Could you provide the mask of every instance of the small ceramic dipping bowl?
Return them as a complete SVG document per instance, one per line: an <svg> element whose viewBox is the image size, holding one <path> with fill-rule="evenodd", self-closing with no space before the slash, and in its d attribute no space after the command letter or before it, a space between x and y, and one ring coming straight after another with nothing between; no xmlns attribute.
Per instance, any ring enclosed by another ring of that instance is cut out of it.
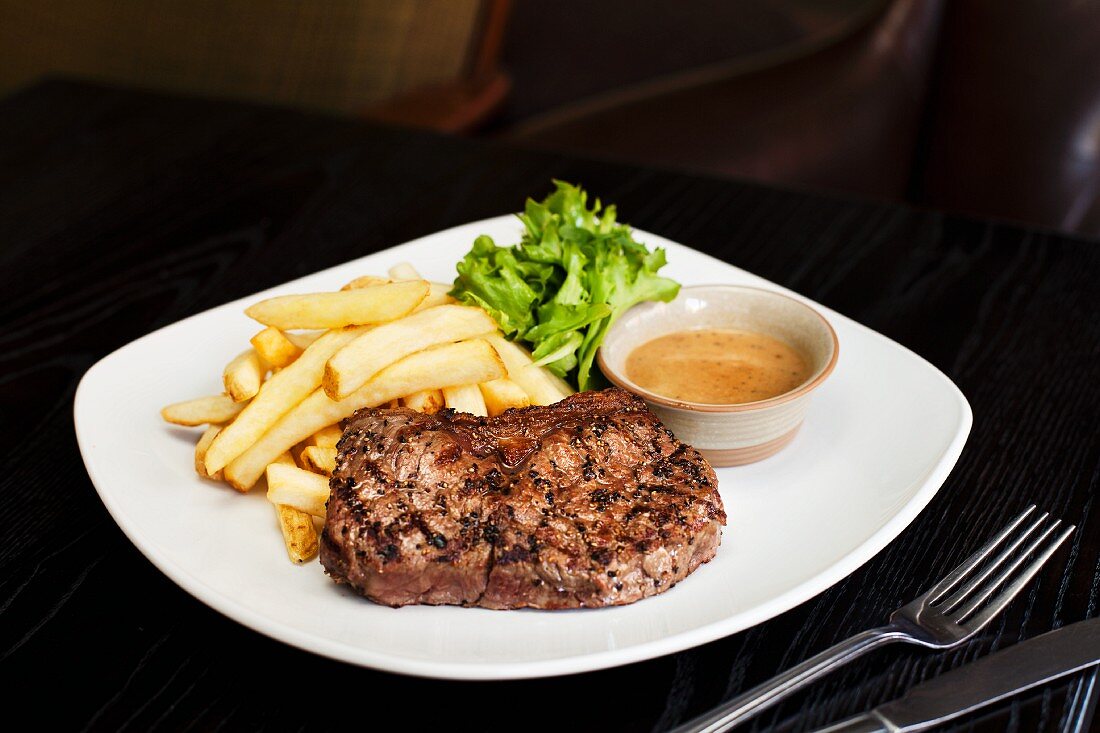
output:
<svg viewBox="0 0 1100 733"><path fill-rule="evenodd" d="M716 285L684 287L670 303L644 303L624 313L608 332L598 354L598 363L605 376L615 385L639 395L679 439L697 448L713 466L733 466L755 462L774 455L793 440L803 421L813 391L825 381L838 361L839 345L834 329L820 313L799 301L777 292L746 286ZM770 399L738 404L720 405L686 402L659 395L634 384L626 375L626 360L635 348L655 338L689 329L732 329L761 333L777 338L797 349L809 362L811 376L796 388Z"/></svg>

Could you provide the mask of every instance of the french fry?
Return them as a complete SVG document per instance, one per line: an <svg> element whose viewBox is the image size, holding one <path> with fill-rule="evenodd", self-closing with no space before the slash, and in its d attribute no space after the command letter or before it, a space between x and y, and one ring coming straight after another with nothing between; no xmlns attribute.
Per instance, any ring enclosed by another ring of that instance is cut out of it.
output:
<svg viewBox="0 0 1100 733"><path fill-rule="evenodd" d="M326 512L326 504L329 494L329 482L327 478L310 471L273 462L267 467L266 472L268 488L267 497L273 504L289 506L313 516L324 517Z"/></svg>
<svg viewBox="0 0 1100 733"><path fill-rule="evenodd" d="M415 269L407 263L402 263L390 269L390 279L371 275L362 276L351 281L343 286L342 290L346 290L366 287L398 281L417 280L422 279ZM431 282L429 295L415 308L414 312L445 304L457 303L458 301L449 295L452 286L444 283Z"/></svg>
<svg viewBox="0 0 1100 733"><path fill-rule="evenodd" d="M542 367L535 366L527 350L497 334L485 337L498 352L508 369L508 377L522 387L529 396L532 404L539 405L548 405L558 401L574 392L566 382Z"/></svg>
<svg viewBox="0 0 1100 733"><path fill-rule="evenodd" d="M302 564L315 556L318 550L318 539L312 515L285 504L273 504L289 558L297 564ZM287 452L276 458L272 465L296 467L293 457Z"/></svg>
<svg viewBox="0 0 1100 733"><path fill-rule="evenodd" d="M376 327L358 337L335 353L326 364L322 384L326 394L334 400L342 399L358 389L383 368L412 353L434 345L462 340L495 332L497 327L495 321L481 309L455 305L444 305L425 310Z"/></svg>
<svg viewBox="0 0 1100 733"><path fill-rule="evenodd" d="M487 408L481 392L476 384L469 384L442 388L446 406L458 412L462 412L480 416L488 416Z"/></svg>
<svg viewBox="0 0 1100 733"><path fill-rule="evenodd" d="M479 386L489 416L495 416L502 413L508 409L526 407L531 404L530 396L515 382L507 378L502 378L480 384Z"/></svg>
<svg viewBox="0 0 1100 733"><path fill-rule="evenodd" d="M301 458L305 468L316 473L323 474L330 477L335 468L337 453L335 447L306 446L301 453Z"/></svg>
<svg viewBox="0 0 1100 733"><path fill-rule="evenodd" d="M261 301L246 309L246 315L266 325L284 329L329 329L391 321L412 311L430 293L430 285L422 280L386 284L343 291L280 296Z"/></svg>
<svg viewBox="0 0 1100 733"><path fill-rule="evenodd" d="M236 402L243 402L251 399L258 392L267 369L254 349L248 349L232 360L223 371L223 381L226 393Z"/></svg>
<svg viewBox="0 0 1100 733"><path fill-rule="evenodd" d="M326 333L306 349L298 359L272 376L262 387L240 416L219 433L207 451L206 461L208 472L213 473L223 468L257 441L282 416L307 397L319 386L326 361L340 349L370 327L359 327ZM271 460L292 446L288 445L270 456ZM317 426L317 430L337 421L333 420Z"/></svg>
<svg viewBox="0 0 1100 733"><path fill-rule="evenodd" d="M288 336L278 329L273 327L269 327L253 336L250 342L261 359L273 368L283 368L294 362L304 349L293 342Z"/></svg>
<svg viewBox="0 0 1100 733"><path fill-rule="evenodd" d="M431 282L428 296L417 306L414 312L418 312L441 305L458 303L459 302L448 294L453 286L447 284Z"/></svg>
<svg viewBox="0 0 1100 733"><path fill-rule="evenodd" d="M320 388L285 414L252 445L225 467L225 479L238 490L246 491L254 485L269 464L278 456L324 427L338 423L359 408L377 406L393 399L419 391L463 384L474 384L502 377L507 372L497 353L487 341L479 339L434 347L417 352L385 368L358 390L341 401L331 401ZM208 451L207 460L209 469L210 455Z"/></svg>
<svg viewBox="0 0 1100 733"><path fill-rule="evenodd" d="M418 412L429 414L433 414L443 408L445 403L442 391L437 389L431 390L422 390L403 397L401 401L403 405Z"/></svg>
<svg viewBox="0 0 1100 733"><path fill-rule="evenodd" d="M422 279L417 270L409 262L401 262L389 268L388 273L390 280L395 281L415 280Z"/></svg>
<svg viewBox="0 0 1100 733"><path fill-rule="evenodd" d="M283 333L286 339L296 346L301 350L304 350L326 332L322 330L313 330L311 331L304 331L298 332L290 331Z"/></svg>
<svg viewBox="0 0 1100 733"><path fill-rule="evenodd" d="M172 404L165 407L161 410L161 415L164 420L170 423L187 426L224 423L234 419L246 407L245 403L236 402L227 395L221 394Z"/></svg>
<svg viewBox="0 0 1100 733"><path fill-rule="evenodd" d="M343 291L367 287L384 284L391 282L388 278L380 277L372 275L366 275L354 279L346 284L340 289Z"/></svg>
<svg viewBox="0 0 1100 733"><path fill-rule="evenodd" d="M275 504L274 507L288 556L293 563L302 564L313 558L317 553L319 548L318 535L313 523L312 515L290 506L283 504Z"/></svg>
<svg viewBox="0 0 1100 733"><path fill-rule="evenodd" d="M453 286L444 283L430 282L431 290L427 298L417 307L417 311L443 304L459 302L448 294ZM390 280L396 282L422 279L418 271L409 262L402 262L390 268L388 272Z"/></svg>
<svg viewBox="0 0 1100 733"><path fill-rule="evenodd" d="M304 441L307 446L316 446L326 448L335 448L342 436L342 431L338 425L330 425L318 431Z"/></svg>
<svg viewBox="0 0 1100 733"><path fill-rule="evenodd" d="M222 425L210 425L203 433L196 444L195 451L195 468L200 477L216 480L222 480L222 476L221 471L211 475L206 471L205 462L205 456L210 444L222 428Z"/></svg>

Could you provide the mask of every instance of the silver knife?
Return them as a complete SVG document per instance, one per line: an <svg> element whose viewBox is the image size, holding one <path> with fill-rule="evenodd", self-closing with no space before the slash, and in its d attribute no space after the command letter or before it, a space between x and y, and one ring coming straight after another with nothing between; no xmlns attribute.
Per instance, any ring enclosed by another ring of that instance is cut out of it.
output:
<svg viewBox="0 0 1100 733"><path fill-rule="evenodd" d="M896 733L925 730L1021 692L1100 663L1100 617L1076 623L1022 642L940 675L913 688L904 696L867 712L820 730L816 733Z"/></svg>

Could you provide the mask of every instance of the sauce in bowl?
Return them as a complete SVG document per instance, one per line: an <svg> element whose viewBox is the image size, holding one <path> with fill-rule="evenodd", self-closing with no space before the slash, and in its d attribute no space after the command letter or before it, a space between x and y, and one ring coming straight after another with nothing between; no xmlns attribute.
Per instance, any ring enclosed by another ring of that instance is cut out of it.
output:
<svg viewBox="0 0 1100 733"><path fill-rule="evenodd" d="M808 359L788 344L769 335L748 331L724 329L698 329L675 332L643 343L628 354L625 365L626 376L640 387L666 397L687 402L716 405L754 402L778 396L795 389L812 375Z"/></svg>

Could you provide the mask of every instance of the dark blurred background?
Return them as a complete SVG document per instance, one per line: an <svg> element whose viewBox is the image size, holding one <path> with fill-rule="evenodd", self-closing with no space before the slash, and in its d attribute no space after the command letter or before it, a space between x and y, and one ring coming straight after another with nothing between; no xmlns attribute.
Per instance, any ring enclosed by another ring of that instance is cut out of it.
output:
<svg viewBox="0 0 1100 733"><path fill-rule="evenodd" d="M1100 0L599 0L328 0L321 2L254 0L0 0L0 94L7 95L46 76L76 77L152 89L268 102L657 166L836 191L1024 222L1091 235L1100 234Z"/></svg>

